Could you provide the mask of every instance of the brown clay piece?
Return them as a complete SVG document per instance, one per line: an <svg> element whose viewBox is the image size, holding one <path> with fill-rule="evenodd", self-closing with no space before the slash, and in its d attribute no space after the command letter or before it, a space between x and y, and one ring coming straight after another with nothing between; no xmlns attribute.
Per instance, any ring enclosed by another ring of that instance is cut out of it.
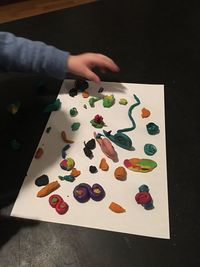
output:
<svg viewBox="0 0 200 267"><path fill-rule="evenodd" d="M116 168L114 172L114 174L115 178L122 181L126 180L127 176L127 174L126 169L122 166L120 166Z"/></svg>
<svg viewBox="0 0 200 267"><path fill-rule="evenodd" d="M54 181L48 184L39 191L38 190L37 197L42 197L46 196L60 187L60 183L59 185L58 181Z"/></svg>
<svg viewBox="0 0 200 267"><path fill-rule="evenodd" d="M107 163L105 158L102 158L100 163L99 168L104 171L108 171L109 167L109 165Z"/></svg>
<svg viewBox="0 0 200 267"><path fill-rule="evenodd" d="M81 173L81 171L76 169L77 168L73 168L71 171L70 175L74 177L78 177Z"/></svg>
<svg viewBox="0 0 200 267"><path fill-rule="evenodd" d="M62 131L61 133L61 137L64 142L67 143L74 143L74 141L70 140L67 139L67 136L65 132L66 131Z"/></svg>
<svg viewBox="0 0 200 267"><path fill-rule="evenodd" d="M39 147L36 152L35 157L37 159L38 159L42 156L44 152L43 148Z"/></svg>
<svg viewBox="0 0 200 267"><path fill-rule="evenodd" d="M142 110L142 115L141 113L142 118L146 118L150 116L151 113L148 109L144 108Z"/></svg>
<svg viewBox="0 0 200 267"><path fill-rule="evenodd" d="M84 98L88 98L89 96L89 92L85 90L85 91L82 92L83 99Z"/></svg>
<svg viewBox="0 0 200 267"><path fill-rule="evenodd" d="M116 213L123 213L127 211L123 208L123 207L118 204L114 202L111 202L110 206L109 204L109 209Z"/></svg>

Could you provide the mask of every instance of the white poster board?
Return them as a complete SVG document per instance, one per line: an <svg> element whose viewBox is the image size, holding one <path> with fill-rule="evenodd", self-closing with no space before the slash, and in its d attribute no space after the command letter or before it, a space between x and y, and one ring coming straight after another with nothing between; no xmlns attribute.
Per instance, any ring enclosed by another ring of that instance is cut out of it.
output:
<svg viewBox="0 0 200 267"><path fill-rule="evenodd" d="M40 159L33 159L13 208L11 215L13 216L57 223L67 224L126 233L162 238L169 238L168 192L167 185L166 150L165 130L164 85L153 85L122 83L103 82L99 85L90 82L87 90L91 96L99 96L98 89L103 86L104 90L100 95L115 95L115 104L109 108L104 108L102 100L95 102L95 107L89 107L88 98L83 98L81 93L74 97L69 96L68 91L74 87L74 80L64 80L58 97L62 103L60 110L52 112L38 146L44 148L44 153ZM112 143L118 155L119 161L115 163L103 154L97 142L93 152L94 156L91 160L83 153L84 143L93 138L93 131L103 133L102 129L95 129L90 122L96 114L103 116L106 125L103 129L115 133L119 129L131 127L131 122L128 116L128 109L135 101L133 93L140 99L141 104L133 109L132 115L137 127L132 131L126 133L132 140L135 151L128 151ZM114 176L114 170L119 166L123 166L123 160L133 158L150 158L157 162L157 166L153 171L146 173L135 172L127 169L127 181L119 181ZM75 159L75 166L82 174L76 178L74 182L62 181L57 177L70 173L61 169L59 164L62 160L61 151L65 144L61 138L61 133L64 129L67 134L67 138L75 141L67 151L67 156ZM98 183L104 188L106 195L103 200L98 202L91 200L85 203L79 203L73 196L74 187L80 183L87 183L91 185ZM43 174L48 175L50 182L57 180L62 186L48 196L42 198L36 197L37 193L41 188L35 186L35 179ZM154 209L146 210L135 201L135 195L139 192L138 188L143 184L148 185L154 204ZM59 215L49 204L48 199L51 194L58 194L70 205L67 214ZM155 135L149 135L145 127L150 121L159 125L160 133ZM144 152L145 143L153 143L157 148L157 154L148 157ZM116 202L126 209L125 213L116 214L109 209L110 202ZM109 166L109 171L102 171L99 167L100 159L105 157ZM149 118L141 118L141 110L144 106L152 112ZM71 131L72 122L80 122L82 126L76 131ZM70 110L73 106L77 108L79 114L75 117L70 117ZM89 172L89 165L95 165L99 171L93 175ZM124 98L128 100L128 105L119 105L119 98ZM47 127L52 127L50 133L46 132ZM83 107L87 104L87 109Z"/></svg>

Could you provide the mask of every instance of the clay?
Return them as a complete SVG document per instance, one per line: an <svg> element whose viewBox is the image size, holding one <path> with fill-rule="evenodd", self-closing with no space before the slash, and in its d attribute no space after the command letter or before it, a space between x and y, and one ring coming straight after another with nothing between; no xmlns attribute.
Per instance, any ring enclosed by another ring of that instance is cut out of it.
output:
<svg viewBox="0 0 200 267"><path fill-rule="evenodd" d="M103 105L104 107L109 108L113 106L115 102L115 100L114 95L106 95L105 97L104 95L103 101Z"/></svg>
<svg viewBox="0 0 200 267"><path fill-rule="evenodd" d="M127 105L128 103L128 101L124 98L122 98L119 100L119 104L123 105Z"/></svg>
<svg viewBox="0 0 200 267"><path fill-rule="evenodd" d="M61 102L60 99L56 99L52 104L47 105L45 109L44 110L45 113L59 110L61 106Z"/></svg>
<svg viewBox="0 0 200 267"><path fill-rule="evenodd" d="M60 162L60 167L64 170L65 170L69 171L73 169L75 164L74 160L71 158L67 158L63 160Z"/></svg>
<svg viewBox="0 0 200 267"><path fill-rule="evenodd" d="M73 193L73 195L76 200L81 203L85 203L86 202L90 199L90 195L91 187L90 185L85 183L82 183L78 185L74 188Z"/></svg>
<svg viewBox="0 0 200 267"><path fill-rule="evenodd" d="M106 156L110 158L115 162L119 161L118 160L118 156L117 153L112 145L112 144L109 139L104 137L105 138L101 138L102 135L98 134L98 136L94 131L94 136L96 140L100 146L100 147L102 151Z"/></svg>
<svg viewBox="0 0 200 267"><path fill-rule="evenodd" d="M42 175L38 177L35 181L35 185L40 186L44 186L48 184L49 183L49 179L47 175Z"/></svg>
<svg viewBox="0 0 200 267"><path fill-rule="evenodd" d="M62 131L61 133L61 137L64 142L69 143L74 143L74 141L68 139L66 134L65 131Z"/></svg>
<svg viewBox="0 0 200 267"><path fill-rule="evenodd" d="M118 204L114 202L111 202L110 206L109 204L109 209L112 211L116 213L123 213L127 211L123 208L123 207Z"/></svg>
<svg viewBox="0 0 200 267"><path fill-rule="evenodd" d="M102 158L100 163L99 168L104 171L108 171L109 167L109 165L107 163L105 158Z"/></svg>
<svg viewBox="0 0 200 267"><path fill-rule="evenodd" d="M44 152L43 148L39 147L36 152L35 157L37 159L41 158L41 156L42 156Z"/></svg>
<svg viewBox="0 0 200 267"><path fill-rule="evenodd" d="M85 90L85 91L82 92L82 97L84 98L88 98L89 96L89 92Z"/></svg>
<svg viewBox="0 0 200 267"><path fill-rule="evenodd" d="M49 203L54 209L56 206L59 202L63 202L63 200L61 196L56 194L54 194L50 196L49 199Z"/></svg>
<svg viewBox="0 0 200 267"><path fill-rule="evenodd" d="M101 86L98 91L98 93L102 93L104 90L103 86L102 88Z"/></svg>
<svg viewBox="0 0 200 267"><path fill-rule="evenodd" d="M160 132L159 127L159 126L152 122L148 123L146 126L147 130L150 135L155 135L159 133Z"/></svg>
<svg viewBox="0 0 200 267"><path fill-rule="evenodd" d="M74 177L78 177L81 173L81 171L76 169L77 168L73 168L71 171L70 175Z"/></svg>
<svg viewBox="0 0 200 267"><path fill-rule="evenodd" d="M73 117L75 117L78 113L77 109L74 107L71 109L70 110L70 115Z"/></svg>
<svg viewBox="0 0 200 267"><path fill-rule="evenodd" d="M93 127L97 128L101 128L105 126L106 126L103 120L103 117L97 114L98 115L95 115L94 119L93 119L89 122L91 123Z"/></svg>
<svg viewBox="0 0 200 267"><path fill-rule="evenodd" d="M95 201L101 201L105 196L105 192L102 186L101 185L96 183L96 184L93 185L91 189L90 194L91 199L93 199Z"/></svg>
<svg viewBox="0 0 200 267"><path fill-rule="evenodd" d="M54 181L48 184L37 193L37 197L42 197L46 196L60 187L60 183L59 185L58 181Z"/></svg>
<svg viewBox="0 0 200 267"><path fill-rule="evenodd" d="M142 205L146 210L150 210L154 208L153 201L151 195L150 195L148 186L144 184L139 187L139 194L138 192L135 196L135 199L137 203Z"/></svg>
<svg viewBox="0 0 200 267"><path fill-rule="evenodd" d="M72 131L75 131L79 129L80 125L80 123L78 122L76 122L72 124L71 127Z"/></svg>
<svg viewBox="0 0 200 267"><path fill-rule="evenodd" d="M108 131L103 130L105 136L108 138L117 145L127 150L133 151L134 149L134 147L132 145L132 140L125 134L122 132L128 132L133 130L137 127L136 126L134 119L132 117L132 110L137 106L141 103L140 102L139 98L135 95L134 96L136 103L132 105L131 105L128 111L128 116L132 123L132 127L128 128L121 129L117 130L117 133L113 135L112 136L111 131L106 132Z"/></svg>
<svg viewBox="0 0 200 267"><path fill-rule="evenodd" d="M58 176L59 179L63 181L63 180L71 182L74 182L75 180L74 176L70 175L67 175L63 176Z"/></svg>
<svg viewBox="0 0 200 267"><path fill-rule="evenodd" d="M84 152L87 157L91 159L93 158L93 154L92 150L96 148L96 144L95 139L92 139L90 140L86 143L84 142L85 147L83 149Z"/></svg>
<svg viewBox="0 0 200 267"><path fill-rule="evenodd" d="M89 99L89 103L90 107L95 107L94 103L102 99L101 97L92 97Z"/></svg>
<svg viewBox="0 0 200 267"><path fill-rule="evenodd" d="M62 215L64 214L68 211L69 207L67 203L63 201L64 202L58 202L57 206L56 204L56 208L57 214L58 212L61 216Z"/></svg>
<svg viewBox="0 0 200 267"><path fill-rule="evenodd" d="M69 90L69 95L72 97L76 96L78 93L78 89L77 88L73 88Z"/></svg>
<svg viewBox="0 0 200 267"><path fill-rule="evenodd" d="M125 167L132 171L146 173L151 171L155 168L157 167L157 163L154 161L150 159L130 158L132 159L125 159L124 162Z"/></svg>
<svg viewBox="0 0 200 267"><path fill-rule="evenodd" d="M52 207L56 209L57 213L61 214L61 215L66 213L68 211L69 207L67 203L63 201L62 197L59 195L53 194L55 195L51 195L49 198L49 203Z"/></svg>
<svg viewBox="0 0 200 267"><path fill-rule="evenodd" d="M79 78L81 79L76 79L75 82L75 88L81 92L82 92L89 87L89 85L87 81L83 79Z"/></svg>
<svg viewBox="0 0 200 267"><path fill-rule="evenodd" d="M66 152L70 147L70 145L68 144L65 146L64 146L61 152L62 154L62 158L65 159L67 154Z"/></svg>
<svg viewBox="0 0 200 267"><path fill-rule="evenodd" d="M46 130L46 133L50 133L50 132L52 128L50 127L49 126Z"/></svg>
<svg viewBox="0 0 200 267"><path fill-rule="evenodd" d="M82 106L86 109L87 109L87 105L85 104Z"/></svg>
<svg viewBox="0 0 200 267"><path fill-rule="evenodd" d="M152 144L145 144L144 149L145 154L149 155L150 156L154 155L157 151L157 148Z"/></svg>
<svg viewBox="0 0 200 267"><path fill-rule="evenodd" d="M92 164L89 168L89 171L92 173L97 173L98 171L96 167L97 166L92 166Z"/></svg>
<svg viewBox="0 0 200 267"><path fill-rule="evenodd" d="M123 181L125 181L127 177L127 173L124 167L122 166L120 166L116 168L114 172L114 175L116 179Z"/></svg>
<svg viewBox="0 0 200 267"><path fill-rule="evenodd" d="M143 107L142 112L141 114L142 118L146 118L150 116L151 113L148 109L144 108Z"/></svg>

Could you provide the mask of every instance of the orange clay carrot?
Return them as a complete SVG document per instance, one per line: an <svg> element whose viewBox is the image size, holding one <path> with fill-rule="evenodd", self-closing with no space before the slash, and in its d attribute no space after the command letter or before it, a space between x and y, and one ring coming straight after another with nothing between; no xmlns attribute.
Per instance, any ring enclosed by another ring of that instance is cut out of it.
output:
<svg viewBox="0 0 200 267"><path fill-rule="evenodd" d="M62 131L61 133L61 137L64 142L69 143L74 143L74 141L70 140L68 140L66 135L65 131Z"/></svg>
<svg viewBox="0 0 200 267"><path fill-rule="evenodd" d="M80 171L75 168L73 168L70 174L71 175L74 177L76 177L80 175L81 173L81 171Z"/></svg>
<svg viewBox="0 0 200 267"><path fill-rule="evenodd" d="M60 183L59 185L58 181L54 181L48 184L44 187L37 193L37 197L42 197L46 196L60 187Z"/></svg>
<svg viewBox="0 0 200 267"><path fill-rule="evenodd" d="M83 98L88 98L89 96L89 92L87 91L83 91L82 94Z"/></svg>
<svg viewBox="0 0 200 267"><path fill-rule="evenodd" d="M103 170L103 171L107 171L109 169L109 165L107 163L105 158L102 158L100 163L99 168Z"/></svg>
<svg viewBox="0 0 200 267"><path fill-rule="evenodd" d="M41 157L43 153L44 153L43 148L39 147L36 152L35 157L37 159Z"/></svg>
<svg viewBox="0 0 200 267"><path fill-rule="evenodd" d="M149 110L145 108L142 109L142 115L141 113L142 118L146 118L150 116L150 114L151 114Z"/></svg>
<svg viewBox="0 0 200 267"><path fill-rule="evenodd" d="M110 207L109 205L109 209L116 213L123 213L127 211L123 208L123 207L118 204L114 202L111 202Z"/></svg>

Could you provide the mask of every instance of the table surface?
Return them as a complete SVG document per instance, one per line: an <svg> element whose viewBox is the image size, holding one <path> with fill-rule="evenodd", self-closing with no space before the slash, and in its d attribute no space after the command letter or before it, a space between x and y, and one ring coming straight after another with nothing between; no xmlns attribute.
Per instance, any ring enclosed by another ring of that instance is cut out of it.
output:
<svg viewBox="0 0 200 267"><path fill-rule="evenodd" d="M199 115L198 108L200 96L200 80L199 76L200 54L200 28L199 5L196 1L146 1L142 0L102 1L97 2L0 25L0 31L8 31L35 40L40 40L75 54L88 51L100 52L108 55L118 63L121 69L120 73L116 74L108 73L101 75L102 80L109 81L139 83L158 83L165 84L166 132L170 222L171 240L166 240L65 225L13 218L9 216L12 207L27 171L49 116L42 114L43 107L55 99L61 86L61 81L33 74L24 74L14 73L0 74L0 82L1 92L0 105L1 117L0 136L1 154L0 205L2 216L0 220L0 267L25 266L60 266L108 267L117 266L135 266L139 267L148 266L158 267L179 266L195 267L200 266L199 248L200 234L200 218L198 210L199 198L199 179L198 168L200 164L199 147ZM16 100L20 100L22 105L18 113L13 117L6 109L7 105ZM10 150L9 141L14 138L20 140L22 144L21 150L17 152ZM46 87L43 91L38 91L37 84L42 80Z"/></svg>

